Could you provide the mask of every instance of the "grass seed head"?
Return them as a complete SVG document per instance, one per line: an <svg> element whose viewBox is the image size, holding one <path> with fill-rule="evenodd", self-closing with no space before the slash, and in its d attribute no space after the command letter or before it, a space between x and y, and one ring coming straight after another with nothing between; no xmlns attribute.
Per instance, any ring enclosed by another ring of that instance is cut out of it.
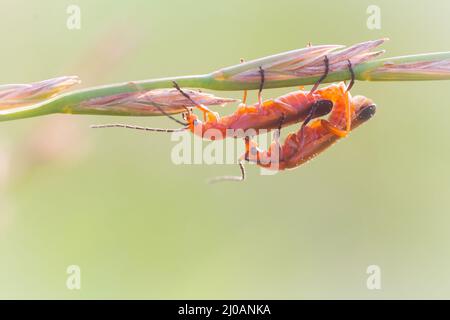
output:
<svg viewBox="0 0 450 320"><path fill-rule="evenodd" d="M18 84L0 85L0 110L30 105L50 98L80 83L78 76L63 76L56 78L41 81L29 84Z"/></svg>

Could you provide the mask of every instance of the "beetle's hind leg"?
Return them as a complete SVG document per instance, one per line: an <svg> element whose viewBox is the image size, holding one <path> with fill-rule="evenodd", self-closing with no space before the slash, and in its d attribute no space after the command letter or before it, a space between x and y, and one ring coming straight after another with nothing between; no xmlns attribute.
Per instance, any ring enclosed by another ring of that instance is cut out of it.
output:
<svg viewBox="0 0 450 320"><path fill-rule="evenodd" d="M281 160L282 148L280 143L281 131L281 130L286 118L286 114L282 113L278 127L275 132L274 134L273 143L271 146L271 150L274 151L276 147L277 156L281 162Z"/></svg>
<svg viewBox="0 0 450 320"><path fill-rule="evenodd" d="M351 111L351 102L352 104L350 97L349 96L345 107L345 119L346 123L345 134L346 135L350 132L351 128L351 120L352 122L351 116L352 118ZM351 80L349 84L346 89L346 95L350 96L348 93L354 85L355 83L355 73L352 64L350 60L347 60L348 64L348 68L351 75Z"/></svg>
<svg viewBox="0 0 450 320"><path fill-rule="evenodd" d="M355 73L353 67L353 66L350 60L347 60L349 72L350 72L351 78L349 85L347 87L346 92L349 92L352 88L355 83Z"/></svg>
<svg viewBox="0 0 450 320"><path fill-rule="evenodd" d="M258 104L260 108L262 105L262 93L265 83L265 73L264 69L260 66L259 68L260 80L260 84L258 92Z"/></svg>
<svg viewBox="0 0 450 320"><path fill-rule="evenodd" d="M323 74L319 79L314 85L312 89L310 90L309 94L311 94L315 92L319 86L327 77L329 73L329 61L328 56L325 55L324 60L324 67L325 69Z"/></svg>

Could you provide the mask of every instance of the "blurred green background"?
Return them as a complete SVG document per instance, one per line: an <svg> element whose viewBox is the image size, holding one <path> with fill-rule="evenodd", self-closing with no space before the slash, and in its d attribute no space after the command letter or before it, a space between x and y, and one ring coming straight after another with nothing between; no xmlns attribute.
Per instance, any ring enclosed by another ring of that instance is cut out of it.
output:
<svg viewBox="0 0 450 320"><path fill-rule="evenodd" d="M377 117L319 157L296 170L263 177L254 166L248 167L248 182L209 186L204 180L216 175L239 173L236 165L174 165L169 156L174 145L169 135L117 130L91 131L88 125L109 122L118 118L56 115L0 124L0 210L0 298L110 298L165 299L268 298L279 299L332 298L450 298L450 110L450 81L398 83L357 83L352 92L373 98L379 107ZM63 75L78 74L87 86L150 78L203 73L237 63L241 57L251 59L313 44L350 44L386 36L391 39L384 47L388 56L450 50L448 38L450 1L287 1L205 1L86 1L46 1L1 0L0 38L3 42L0 63L0 83L26 83ZM366 289L366 267L377 264L381 269L382 290ZM81 7L81 30L66 29L66 8L73 3ZM72 264L81 266L81 290L66 289L66 268ZM368 5L381 7L381 30L369 30L366 26ZM162 127L175 125L165 118L123 118L123 122ZM277 96L290 90L265 90L264 97ZM240 98L240 92L216 94ZM233 107L218 109L223 115L233 111Z"/></svg>

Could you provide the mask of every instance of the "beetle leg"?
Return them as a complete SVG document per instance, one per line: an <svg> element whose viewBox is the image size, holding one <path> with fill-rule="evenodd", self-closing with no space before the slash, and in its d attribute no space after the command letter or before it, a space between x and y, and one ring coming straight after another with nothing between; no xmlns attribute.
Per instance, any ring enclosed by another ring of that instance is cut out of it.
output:
<svg viewBox="0 0 450 320"><path fill-rule="evenodd" d="M347 87L346 92L349 92L353 86L355 82L355 72L354 72L352 64L350 60L347 60L348 64L348 68L351 75L351 80L348 86Z"/></svg>
<svg viewBox="0 0 450 320"><path fill-rule="evenodd" d="M243 91L243 96L242 101L240 105L242 106L246 106L248 91L246 90ZM244 63L245 61L242 57L240 60L240 63Z"/></svg>
<svg viewBox="0 0 450 320"><path fill-rule="evenodd" d="M351 121L352 123L351 114L351 106L349 100L348 100L345 107L345 115L346 125L345 134L348 134L351 129ZM344 94L348 94L355 82L355 75L352 64L350 60L347 60L348 64L348 68L351 75L351 80Z"/></svg>
<svg viewBox="0 0 450 320"><path fill-rule="evenodd" d="M348 132L347 130L342 130L335 127L328 121L323 119L321 119L321 125L325 128L331 133L335 135L340 138L347 136Z"/></svg>
<svg viewBox="0 0 450 320"><path fill-rule="evenodd" d="M258 93L258 102L260 108L262 105L262 91L264 87L265 81L265 72L264 70L260 65L259 70L260 76L261 78L260 85Z"/></svg>
<svg viewBox="0 0 450 320"><path fill-rule="evenodd" d="M314 85L312 89L310 90L309 94L311 94L315 92L321 83L325 80L328 75L329 71L329 60L327 56L325 55L324 59L324 63L325 67L324 73Z"/></svg>
<svg viewBox="0 0 450 320"><path fill-rule="evenodd" d="M281 130L283 125L286 118L286 115L283 113L282 112L277 130L275 131L274 138L274 142L279 145L279 141L281 133Z"/></svg>

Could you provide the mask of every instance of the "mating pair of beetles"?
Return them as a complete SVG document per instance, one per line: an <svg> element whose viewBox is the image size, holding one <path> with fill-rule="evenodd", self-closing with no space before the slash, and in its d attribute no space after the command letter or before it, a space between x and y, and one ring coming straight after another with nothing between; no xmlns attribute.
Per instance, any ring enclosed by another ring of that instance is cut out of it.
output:
<svg viewBox="0 0 450 320"><path fill-rule="evenodd" d="M352 77L348 85L343 82L327 86L319 89L319 85L329 74L329 62L326 55L324 61L324 73L310 91L298 90L274 99L262 101L262 94L265 78L263 69L259 67L260 79L260 84L257 103L252 105L246 105L247 92L245 90L243 99L237 110L230 115L222 117L205 106L194 101L191 96L174 82L174 87L198 109L203 113L203 122L194 114L192 107L185 107L186 111L183 115L184 122L177 119L165 112L162 108L158 107L162 113L183 126L177 129L165 129L144 127L120 124L111 124L92 126L94 128L117 127L149 131L170 132L189 131L205 139L214 140L228 138L243 138L245 142L245 154L240 157L239 164L241 171L241 176L227 176L214 178L211 182L226 181L245 181L245 170L242 161L249 161L267 169L278 170L283 170L297 167L311 159L325 150L341 138L345 137L349 132L370 119L376 113L376 106L371 100L363 96L351 96L350 91L355 81L355 77L351 62L348 60L348 68ZM273 142L267 151L262 151L252 139L254 135L259 134L261 130L276 130ZM288 135L282 145L279 141L281 128L301 122L299 130ZM327 115L327 119L322 118Z"/></svg>

